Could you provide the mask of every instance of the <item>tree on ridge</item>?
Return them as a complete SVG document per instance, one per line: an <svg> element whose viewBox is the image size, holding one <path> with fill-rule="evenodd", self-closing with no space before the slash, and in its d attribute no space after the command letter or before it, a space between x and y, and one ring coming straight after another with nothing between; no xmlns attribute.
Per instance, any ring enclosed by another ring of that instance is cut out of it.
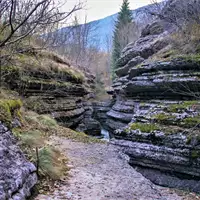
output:
<svg viewBox="0 0 200 200"><path fill-rule="evenodd" d="M112 79L116 78L115 77L115 71L117 68L117 61L119 58L123 49L128 43L132 42L136 34L134 33L136 30L137 25L133 22L133 18L132 13L129 7L129 1L127 0L123 0L123 2L119 14L118 12L118 17L115 26L115 28L113 36L113 40L112 57L112 62L111 66L112 70Z"/></svg>

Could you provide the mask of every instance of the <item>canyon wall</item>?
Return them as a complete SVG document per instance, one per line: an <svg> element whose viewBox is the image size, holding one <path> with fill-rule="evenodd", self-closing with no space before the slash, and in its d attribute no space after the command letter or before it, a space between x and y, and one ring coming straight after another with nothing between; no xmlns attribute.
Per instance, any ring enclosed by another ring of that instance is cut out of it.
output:
<svg viewBox="0 0 200 200"><path fill-rule="evenodd" d="M93 119L91 111L92 107L89 103L94 87L94 76L86 70L82 71L72 65L67 61L55 54L54 53L42 51L43 52L33 52L39 57L37 62L35 55L29 54L25 54L17 58L17 67L13 66L7 67L7 66L2 69L2 73L4 78L4 83L9 89L17 91L24 101L24 105L27 109L32 110L40 114L51 114L56 121L61 125L74 129L85 132L92 135L100 135L101 130L99 122Z"/></svg>
<svg viewBox="0 0 200 200"><path fill-rule="evenodd" d="M171 55L172 49L170 42L170 35L175 30L172 25L161 20L157 20L144 29L139 40L132 44L129 44L123 51L121 57L118 61L118 68L115 73L119 77L114 81L113 88L109 93L113 95L115 102L111 109L107 113L107 118L105 123L109 130L116 139L112 143L121 146L125 153L129 155L131 164L139 171L155 183L166 186L200 192L200 173L199 169L200 163L200 104L199 99L200 95L200 68L199 55Z"/></svg>

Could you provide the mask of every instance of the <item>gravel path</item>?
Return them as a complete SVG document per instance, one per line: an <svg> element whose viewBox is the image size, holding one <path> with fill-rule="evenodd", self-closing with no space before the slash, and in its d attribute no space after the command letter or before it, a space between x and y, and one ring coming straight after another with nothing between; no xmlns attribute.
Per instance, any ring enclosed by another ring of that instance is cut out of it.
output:
<svg viewBox="0 0 200 200"><path fill-rule="evenodd" d="M68 183L56 189L54 193L50 195L39 195L35 200L59 200L63 199L70 200L180 200L185 199L192 200L197 198L187 197L182 197L175 193L175 191L155 185L145 178L139 173L129 166L124 156L117 147L110 144L87 144L78 142L74 142L64 138L53 137L54 142L55 140L56 145L63 149L69 159L71 168Z"/></svg>

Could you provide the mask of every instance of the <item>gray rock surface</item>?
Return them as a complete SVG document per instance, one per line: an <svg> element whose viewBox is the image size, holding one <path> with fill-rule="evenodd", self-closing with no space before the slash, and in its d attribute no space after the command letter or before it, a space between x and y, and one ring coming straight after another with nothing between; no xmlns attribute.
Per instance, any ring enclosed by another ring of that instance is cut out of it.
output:
<svg viewBox="0 0 200 200"><path fill-rule="evenodd" d="M198 152L200 147L196 147L196 151L192 148L188 148L187 145L181 148L175 147L176 142L178 145L181 140L185 143L185 137L180 135L178 136L172 136L170 140L174 143L174 147L170 147L166 145L155 145L147 143L135 142L119 140L114 142L117 145L123 147L125 153L131 157L129 163L134 166L139 166L138 171L148 178L153 182L160 185L170 187L175 187L181 189L189 190L195 192L200 192L200 181L199 158L191 156L193 151ZM149 137L143 133L145 136ZM153 139L156 140L156 138Z"/></svg>
<svg viewBox="0 0 200 200"><path fill-rule="evenodd" d="M19 148L16 144L16 142L10 131L0 123L0 199L3 200L24 200L31 195L31 190L33 187L37 182L36 168L35 167L32 163L28 162L23 154Z"/></svg>
<svg viewBox="0 0 200 200"><path fill-rule="evenodd" d="M109 101L101 102L94 102L92 103L93 111L93 118L100 122L101 126L105 129L109 129L108 128L106 124L106 121L108 118L107 114L106 114L111 108L114 103L114 101L108 100Z"/></svg>
<svg viewBox="0 0 200 200"><path fill-rule="evenodd" d="M193 191L200 192L200 173L199 169L200 163L200 145L199 141L200 129L200 104L199 100L200 82L200 64L198 56L183 55L170 57L170 34L176 31L175 25L167 21L156 19L153 23L144 28L140 38L135 42L127 45L122 52L117 64L118 69L116 70L117 78L113 83L112 95L115 97L115 103L107 113L107 117L106 124L114 137L120 140L115 143L122 147L125 153L130 156L130 164L138 167L143 174L155 183L166 186L179 188ZM163 16L172 16L174 8L180 8L181 0L169 0L163 10ZM174 13L174 16L179 18L182 13ZM163 53L168 51L168 57Z"/></svg>

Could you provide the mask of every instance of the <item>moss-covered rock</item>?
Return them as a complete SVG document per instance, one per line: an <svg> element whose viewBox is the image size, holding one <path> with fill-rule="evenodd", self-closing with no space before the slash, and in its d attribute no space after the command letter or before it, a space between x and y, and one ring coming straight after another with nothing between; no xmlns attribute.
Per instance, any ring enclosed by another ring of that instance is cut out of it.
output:
<svg viewBox="0 0 200 200"><path fill-rule="evenodd" d="M128 130L141 130L139 131L148 133L158 130L160 130L160 127L156 124L148 123L150 124L146 123L147 124L143 123L132 123L131 125L130 123Z"/></svg>
<svg viewBox="0 0 200 200"><path fill-rule="evenodd" d="M175 120L176 116L171 115L164 113L160 113L155 115L154 114L153 119L159 123L166 124L173 124L174 120Z"/></svg>
<svg viewBox="0 0 200 200"><path fill-rule="evenodd" d="M187 128L193 128L197 127L195 128L200 127L200 116L196 116L198 117L189 117L184 119L183 122L183 126Z"/></svg>
<svg viewBox="0 0 200 200"><path fill-rule="evenodd" d="M196 150L191 150L191 158L194 159L200 158L200 151Z"/></svg>
<svg viewBox="0 0 200 200"><path fill-rule="evenodd" d="M178 104L173 104L166 108L168 109L165 109L169 112L178 112L186 110L190 108L195 108L196 105L199 105L199 101L183 101L185 102L181 102Z"/></svg>
<svg viewBox="0 0 200 200"><path fill-rule="evenodd" d="M22 106L22 101L18 99L19 100L11 100L5 99L1 99L0 102L0 121L1 121L6 124L6 125L10 127L11 125L11 123L14 118L19 118L17 119L21 120L21 116L20 109Z"/></svg>

